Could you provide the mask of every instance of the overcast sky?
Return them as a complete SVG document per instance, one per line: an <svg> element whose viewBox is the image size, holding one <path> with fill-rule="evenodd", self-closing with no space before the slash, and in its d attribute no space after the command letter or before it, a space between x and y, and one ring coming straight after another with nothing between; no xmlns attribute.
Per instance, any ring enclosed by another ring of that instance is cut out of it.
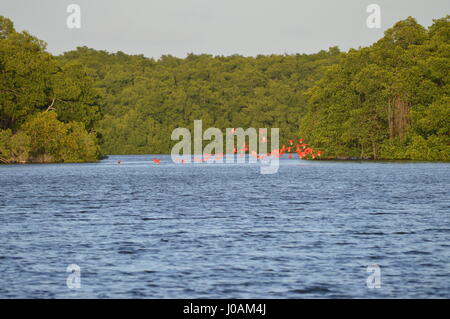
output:
<svg viewBox="0 0 450 319"><path fill-rule="evenodd" d="M18 31L26 30L48 43L48 50L54 54L74 49L78 46L86 46L112 52L119 51L159 58L163 53L183 57L188 53L223 55L239 54L247 56L260 54L285 53L311 53L337 45L343 50L369 45L383 36L383 32L397 21L413 15L422 25L429 26L433 19L442 17L450 13L450 0L444 0L307 0L115 0L0 0L0 14L13 20ZM66 25L67 16L66 9L71 2L81 6L81 29L69 29ZM369 15L366 11L367 5L377 3L381 8L381 29L369 29L366 25L366 20Z"/></svg>

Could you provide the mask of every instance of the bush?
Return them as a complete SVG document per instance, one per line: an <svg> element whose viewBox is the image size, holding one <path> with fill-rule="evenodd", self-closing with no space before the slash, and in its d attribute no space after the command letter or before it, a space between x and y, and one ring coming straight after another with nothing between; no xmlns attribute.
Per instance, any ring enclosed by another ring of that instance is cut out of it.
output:
<svg viewBox="0 0 450 319"><path fill-rule="evenodd" d="M19 132L14 135L10 129L0 131L0 162L7 163L23 163L27 162L29 156L30 146L30 137L23 132Z"/></svg>
<svg viewBox="0 0 450 319"><path fill-rule="evenodd" d="M433 135L427 138L417 135L413 136L411 144L408 146L407 151L408 156L413 160L420 160L427 161L431 160L436 161L450 161L450 140L448 137L440 136Z"/></svg>
<svg viewBox="0 0 450 319"><path fill-rule="evenodd" d="M26 137L28 142L22 145L28 145L27 161L44 163L53 162L77 162L96 161L100 156L94 133L88 133L82 123L75 122L65 123L58 121L56 112L41 112L36 115L23 124L19 133L11 140L15 141L16 148L19 147Z"/></svg>

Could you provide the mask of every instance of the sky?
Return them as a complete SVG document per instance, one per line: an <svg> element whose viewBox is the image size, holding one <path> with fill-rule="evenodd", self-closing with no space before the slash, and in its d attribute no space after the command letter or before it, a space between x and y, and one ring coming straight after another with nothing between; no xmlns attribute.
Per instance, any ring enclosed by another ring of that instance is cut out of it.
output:
<svg viewBox="0 0 450 319"><path fill-rule="evenodd" d="M83 46L111 52L122 51L129 54L142 54L148 57L158 58L166 53L183 58L187 53L221 55L239 54L246 56L254 56L260 54L273 54L314 53L336 45L342 50L367 46L373 43L383 36L384 31L400 20L413 15L421 25L429 26L434 19L443 17L450 13L450 0L307 0L113 0L0 0L0 14L13 20L17 31L26 30L48 43L48 51L56 55ZM368 4L379 4L381 11L381 28L368 28L365 21L369 15L366 11ZM67 17L71 14L65 11L69 4L78 4L81 9L81 28L69 29L66 24Z"/></svg>

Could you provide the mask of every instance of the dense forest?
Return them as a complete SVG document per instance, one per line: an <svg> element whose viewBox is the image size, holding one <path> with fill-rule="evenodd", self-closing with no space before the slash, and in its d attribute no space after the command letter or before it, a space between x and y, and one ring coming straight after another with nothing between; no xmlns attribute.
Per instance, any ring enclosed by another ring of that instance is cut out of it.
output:
<svg viewBox="0 0 450 319"><path fill-rule="evenodd" d="M198 55L190 54L184 59L168 55L155 59L120 52L112 53L81 47L57 57L45 52L45 43L27 33L15 31L10 20L0 17L0 162L71 162L96 160L102 154L144 154L169 153L175 141L171 141L171 131L177 127L192 128L194 120L203 119L203 127L232 128L265 128L280 127L281 143L293 138L302 138L325 158L450 160L450 101L449 88L450 52L450 22L448 17L436 20L427 30L411 17L397 23L385 32L384 37L369 47L342 52L336 47L315 54L277 55L251 57Z"/></svg>
<svg viewBox="0 0 450 319"><path fill-rule="evenodd" d="M99 95L96 90L93 79L85 68L77 62L63 63L58 59L45 51L45 43L26 32L16 32L11 21L0 16L0 163L50 162L72 162L95 161L100 157L100 149L98 145L98 137L94 127L101 118Z"/></svg>

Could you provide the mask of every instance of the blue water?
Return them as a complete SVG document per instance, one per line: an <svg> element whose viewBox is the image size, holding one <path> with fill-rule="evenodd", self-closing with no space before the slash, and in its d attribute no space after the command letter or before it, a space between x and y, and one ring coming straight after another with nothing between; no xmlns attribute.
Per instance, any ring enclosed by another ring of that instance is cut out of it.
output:
<svg viewBox="0 0 450 319"><path fill-rule="evenodd" d="M250 298L388 298L450 298L450 163L388 163L330 162L282 160L279 172L273 175L261 175L259 167L253 164L218 165L196 164L174 165L167 156L161 156L161 166L151 163L152 156L113 156L98 163L35 165L0 165L0 297L5 298ZM77 264L81 269L81 289L69 289L66 284L68 264ZM366 283L367 265L378 264L381 271L381 288L369 289ZM114 164L118 158L123 161L121 165Z"/></svg>

